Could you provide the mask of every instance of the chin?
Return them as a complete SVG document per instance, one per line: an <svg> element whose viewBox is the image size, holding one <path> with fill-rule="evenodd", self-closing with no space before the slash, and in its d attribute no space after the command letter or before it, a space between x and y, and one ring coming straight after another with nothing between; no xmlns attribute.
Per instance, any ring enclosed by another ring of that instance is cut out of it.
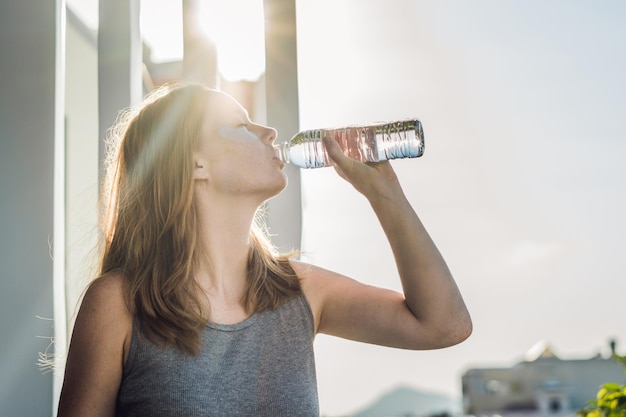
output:
<svg viewBox="0 0 626 417"><path fill-rule="evenodd" d="M269 200L277 196L284 190L287 188L288 182L286 175L283 175L283 179L282 181L278 181L271 186L272 187L267 187L264 200L265 201Z"/></svg>
<svg viewBox="0 0 626 417"><path fill-rule="evenodd" d="M277 194L279 193L287 187L288 183L288 178L287 174L283 171L281 169L280 174L281 179L277 182L277 185L278 189Z"/></svg>
<svg viewBox="0 0 626 417"><path fill-rule="evenodd" d="M288 184L288 180L286 176L284 176L284 180L282 183L276 190L272 196L273 197L281 193L282 191L286 189Z"/></svg>

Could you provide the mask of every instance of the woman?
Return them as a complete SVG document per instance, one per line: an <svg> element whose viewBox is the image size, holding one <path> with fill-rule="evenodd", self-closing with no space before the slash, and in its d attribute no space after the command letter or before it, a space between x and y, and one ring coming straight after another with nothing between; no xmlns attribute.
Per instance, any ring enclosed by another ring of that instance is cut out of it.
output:
<svg viewBox="0 0 626 417"><path fill-rule="evenodd" d="M364 164L345 157L334 141L324 141L338 173L367 198L378 217L393 250L405 294L368 286L336 273L275 254L256 218L260 206L287 186L282 163L273 150L276 130L251 122L245 110L229 95L194 84L161 89L119 123L119 142L111 147L110 182L100 276L87 289L73 330L58 416L319 416L312 345L315 333L324 333L363 342L408 349L435 349L460 343L471 334L471 319L445 262L404 195L390 163Z"/></svg>

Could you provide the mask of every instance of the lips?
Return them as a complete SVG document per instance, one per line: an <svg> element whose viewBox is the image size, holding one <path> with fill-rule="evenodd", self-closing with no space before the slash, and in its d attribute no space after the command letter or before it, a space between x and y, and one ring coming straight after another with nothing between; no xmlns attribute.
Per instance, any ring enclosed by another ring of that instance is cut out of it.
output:
<svg viewBox="0 0 626 417"><path fill-rule="evenodd" d="M284 162L279 158L275 156L274 158L273 156L273 160L279 161L278 162L278 163L281 169L285 167L285 162Z"/></svg>
<svg viewBox="0 0 626 417"><path fill-rule="evenodd" d="M274 155L273 160L275 160L279 161L279 165L280 165L282 169L285 165L285 163L281 156L281 151L278 145L273 145L273 151Z"/></svg>

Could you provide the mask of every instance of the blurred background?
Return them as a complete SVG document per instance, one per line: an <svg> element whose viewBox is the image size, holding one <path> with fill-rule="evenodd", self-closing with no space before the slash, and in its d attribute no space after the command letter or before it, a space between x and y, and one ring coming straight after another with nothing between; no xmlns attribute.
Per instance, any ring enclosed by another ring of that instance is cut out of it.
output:
<svg viewBox="0 0 626 417"><path fill-rule="evenodd" d="M254 120L277 127L281 143L299 130L416 117L423 121L426 138L424 157L393 162L407 195L446 258L473 316L474 334L464 344L438 351L408 352L317 336L316 351L321 412L328 416L364 415L377 400L394 393L396 405L418 392L443 403L421 412L463 412L464 377L482 369L511 369L540 360L581 363L626 351L625 272L626 152L626 25L626 4L618 0L437 1L407 0L147 0L141 1L43 0L0 4L0 74L4 85L0 103L0 259L3 266L0 287L1 374L0 379L0 415L53 415L63 369L46 373L45 363L55 352L61 365L80 293L93 276L93 249L97 235L97 195L104 136L120 110L138 102L144 94L165 81L192 79L230 92L248 108ZM288 166L289 186L283 196L269 203L268 223L280 248L302 247L304 259L374 285L400 289L391 251L367 202L330 169L300 170Z"/></svg>

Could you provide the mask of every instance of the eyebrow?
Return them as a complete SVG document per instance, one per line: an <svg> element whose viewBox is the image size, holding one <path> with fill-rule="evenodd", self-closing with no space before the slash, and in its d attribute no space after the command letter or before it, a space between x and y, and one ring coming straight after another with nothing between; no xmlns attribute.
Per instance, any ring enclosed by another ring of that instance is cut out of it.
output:
<svg viewBox="0 0 626 417"><path fill-rule="evenodd" d="M238 106L237 110L239 110L235 113L236 112L231 112L231 115L236 115L236 116L248 121L251 121L249 114L247 110L241 106Z"/></svg>

